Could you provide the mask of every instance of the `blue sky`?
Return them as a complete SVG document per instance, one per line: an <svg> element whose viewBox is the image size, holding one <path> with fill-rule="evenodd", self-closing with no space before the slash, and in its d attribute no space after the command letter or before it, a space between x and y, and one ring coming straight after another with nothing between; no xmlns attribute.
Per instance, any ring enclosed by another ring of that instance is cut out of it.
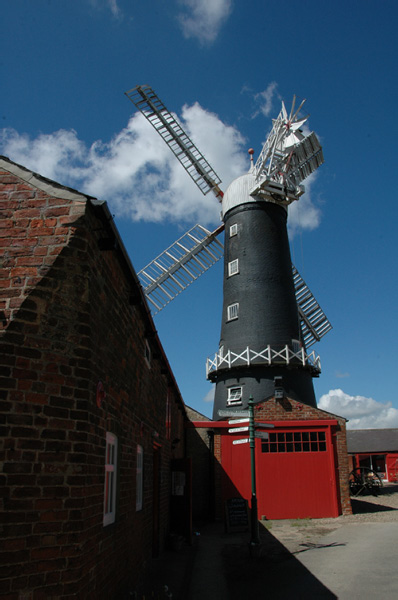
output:
<svg viewBox="0 0 398 600"><path fill-rule="evenodd" d="M200 0L34 0L1 1L5 25L0 43L2 92L0 105L1 153L43 175L107 201L137 272L198 221L212 230L219 224L219 206L211 195L203 197L156 133L137 113L123 93L138 84L149 83L179 119L223 181L222 189L248 168L247 149L253 147L257 156L283 99L289 107L294 94L307 100L302 114L310 113L308 127L316 132L324 148L325 163L307 184L307 193L291 208L289 218L293 261L331 321L334 329L314 348L322 358L322 375L314 382L319 406L349 418L349 427L398 427L398 402L395 378L397 358L397 298L396 222L398 214L395 181L398 4L393 0L351 2ZM186 403L211 416L211 386L205 379L205 358L217 352L222 301L222 276L220 262L154 318L155 323Z"/></svg>

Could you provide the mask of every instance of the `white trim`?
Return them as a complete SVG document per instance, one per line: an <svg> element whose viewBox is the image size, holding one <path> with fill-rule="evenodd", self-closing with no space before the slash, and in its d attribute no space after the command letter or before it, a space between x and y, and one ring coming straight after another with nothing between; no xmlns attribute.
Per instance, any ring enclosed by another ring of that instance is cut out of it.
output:
<svg viewBox="0 0 398 600"><path fill-rule="evenodd" d="M207 378L211 378L210 375L220 369L245 366L250 366L251 364L282 365L286 365L301 366L310 369L314 374L319 375L321 371L321 364L320 357L313 351L307 355L303 347L296 353L288 346L273 348L269 345L260 351L255 350L249 347L244 348L241 352L234 352L230 350L222 354L218 351L213 358L208 358L206 364L206 370Z"/></svg>
<svg viewBox="0 0 398 600"><path fill-rule="evenodd" d="M242 393L243 391L242 386L236 386L228 388L228 394L227 405L231 405L240 404L242 403Z"/></svg>
<svg viewBox="0 0 398 600"><path fill-rule="evenodd" d="M238 318L239 308L239 303L235 303L230 305L227 307L227 321L230 321Z"/></svg>
<svg viewBox="0 0 398 600"><path fill-rule="evenodd" d="M106 432L106 442L105 465L104 497L103 524L105 526L115 521L116 511L116 495L117 473L117 461L118 441L116 436L110 432Z"/></svg>
<svg viewBox="0 0 398 600"><path fill-rule="evenodd" d="M228 263L228 276L232 276L238 274L239 272L239 259L234 259Z"/></svg>
<svg viewBox="0 0 398 600"><path fill-rule="evenodd" d="M235 223L230 226L230 237L237 235L238 231L238 227L237 223Z"/></svg>

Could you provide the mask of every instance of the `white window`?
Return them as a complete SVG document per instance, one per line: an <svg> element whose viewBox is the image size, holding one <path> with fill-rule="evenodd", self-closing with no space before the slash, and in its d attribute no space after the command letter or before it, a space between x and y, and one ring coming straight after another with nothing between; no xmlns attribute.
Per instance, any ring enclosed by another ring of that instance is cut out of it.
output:
<svg viewBox="0 0 398 600"><path fill-rule="evenodd" d="M242 400L242 388L243 387L239 386L237 387L233 387L228 389L228 398L227 403L228 405L237 404L241 404Z"/></svg>
<svg viewBox="0 0 398 600"><path fill-rule="evenodd" d="M103 526L105 526L115 521L116 490L117 460L117 438L113 433L107 432L106 435L106 445L105 468L104 500Z"/></svg>
<svg viewBox="0 0 398 600"><path fill-rule="evenodd" d="M143 504L143 449L141 445L137 445L137 453L136 476L136 511L142 510Z"/></svg>
<svg viewBox="0 0 398 600"><path fill-rule="evenodd" d="M238 231L238 227L236 223L230 226L230 237L237 235Z"/></svg>
<svg viewBox="0 0 398 600"><path fill-rule="evenodd" d="M237 259L234 260L228 263L228 275L231 276L236 274L239 273L239 260Z"/></svg>
<svg viewBox="0 0 398 600"><path fill-rule="evenodd" d="M149 343L146 339L145 341L145 345L144 352L145 359L149 367L150 367L151 363L151 351Z"/></svg>
<svg viewBox="0 0 398 600"><path fill-rule="evenodd" d="M227 320L229 321L238 318L239 304L240 303L235 303L233 304L228 306L227 309Z"/></svg>

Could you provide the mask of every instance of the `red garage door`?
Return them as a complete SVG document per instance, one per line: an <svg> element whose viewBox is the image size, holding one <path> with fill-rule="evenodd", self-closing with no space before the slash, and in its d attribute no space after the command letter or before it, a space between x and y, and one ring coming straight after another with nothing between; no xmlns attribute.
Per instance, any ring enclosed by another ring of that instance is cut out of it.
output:
<svg viewBox="0 0 398 600"><path fill-rule="evenodd" d="M269 433L269 440L256 439L256 481L259 519L263 516L269 519L336 517L339 513L336 485L335 463L332 437L329 427L312 427L278 428ZM228 485L223 489L229 497L233 491L239 492L241 496L249 499L251 495L250 462L250 452L247 444L233 446L231 437L223 436L223 466L227 473Z"/></svg>
<svg viewBox="0 0 398 600"><path fill-rule="evenodd" d="M301 430L280 430L269 433L269 441L261 441L256 449L257 475L257 488L259 516L263 515L270 519L275 519L338 516L336 496L334 454L328 429L303 429Z"/></svg>

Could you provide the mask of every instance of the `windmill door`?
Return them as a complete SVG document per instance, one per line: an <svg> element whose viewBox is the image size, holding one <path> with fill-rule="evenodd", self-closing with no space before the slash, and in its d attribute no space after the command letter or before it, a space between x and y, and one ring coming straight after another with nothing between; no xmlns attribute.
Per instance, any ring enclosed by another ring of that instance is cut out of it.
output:
<svg viewBox="0 0 398 600"><path fill-rule="evenodd" d="M337 497L335 455L330 427L308 426L289 428L279 427L269 434L269 440L258 440L256 451L257 488L259 517L264 516L268 519L335 517L339 514Z"/></svg>

